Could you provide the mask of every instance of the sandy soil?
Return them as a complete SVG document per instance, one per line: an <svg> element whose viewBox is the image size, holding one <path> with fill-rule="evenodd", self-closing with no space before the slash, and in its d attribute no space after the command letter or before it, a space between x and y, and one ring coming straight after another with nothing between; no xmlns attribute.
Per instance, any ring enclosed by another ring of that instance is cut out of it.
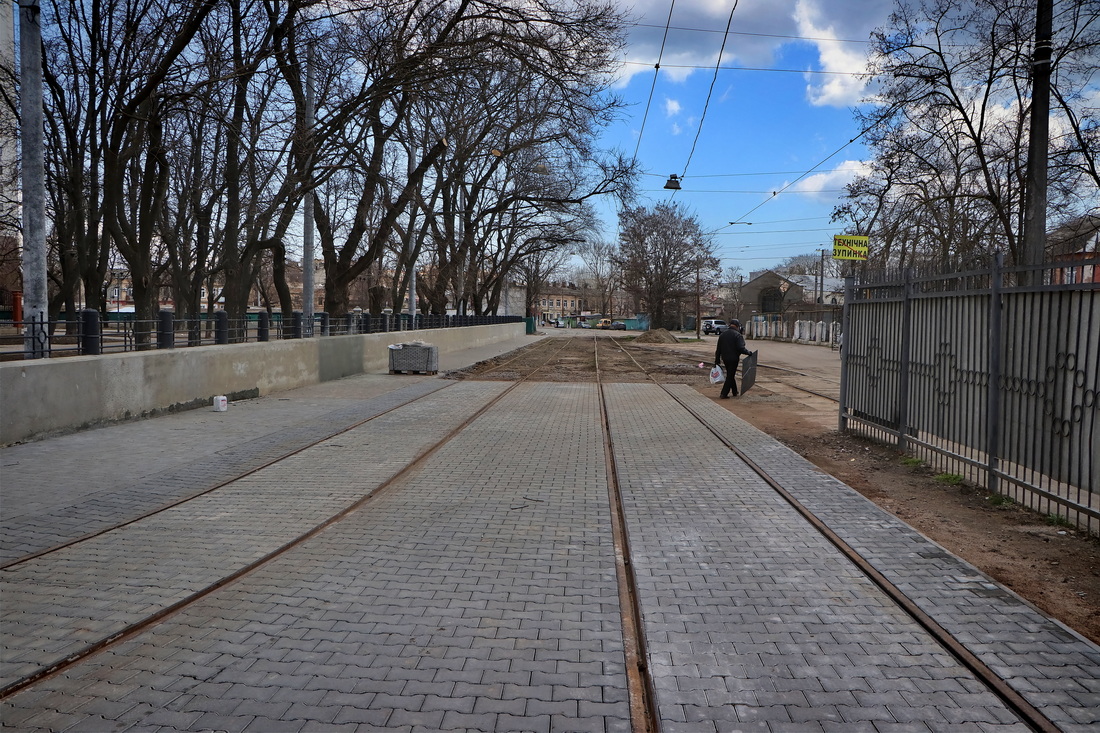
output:
<svg viewBox="0 0 1100 733"><path fill-rule="evenodd" d="M1000 504L976 487L947 485L936 480L934 470L910 462L891 448L837 432L836 398L839 388L839 357L827 348L752 341L748 347L761 350L757 386L738 399L718 400L718 387L710 385L698 362L710 363L714 348L713 336L696 342L692 333L664 339L664 334L636 338L613 336L660 381L690 384L725 408L774 437L950 551L963 558L1061 622L1100 644L1100 540L1048 522L1046 518L1012 504ZM533 360L544 367L532 378L559 381L590 381L595 378L591 336L609 337L602 334L585 334L558 352L551 365L545 365L546 351ZM600 376L607 381L641 381L637 367L629 358L604 348L599 355ZM467 376L506 380L528 372L521 359L493 372L493 365L485 365ZM794 388L793 384L817 392L818 396Z"/></svg>

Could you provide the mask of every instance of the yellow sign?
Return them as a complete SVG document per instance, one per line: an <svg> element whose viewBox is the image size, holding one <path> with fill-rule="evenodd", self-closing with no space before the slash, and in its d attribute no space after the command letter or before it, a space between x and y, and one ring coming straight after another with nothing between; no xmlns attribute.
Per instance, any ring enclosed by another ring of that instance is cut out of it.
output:
<svg viewBox="0 0 1100 733"><path fill-rule="evenodd" d="M869 249L869 237L865 236L843 235L834 235L833 256L834 259L852 260L867 260Z"/></svg>

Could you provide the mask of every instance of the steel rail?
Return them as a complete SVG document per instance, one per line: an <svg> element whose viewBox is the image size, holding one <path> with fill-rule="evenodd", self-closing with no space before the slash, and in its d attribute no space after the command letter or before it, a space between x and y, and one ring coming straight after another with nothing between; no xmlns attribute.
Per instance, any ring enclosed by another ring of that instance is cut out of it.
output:
<svg viewBox="0 0 1100 733"><path fill-rule="evenodd" d="M37 682L60 673L94 654L129 639L174 615L229 584L267 565L363 507L380 496L397 482L418 470L433 455L524 382L526 378L516 381L486 403L435 443L422 451L403 467L357 500L303 533L247 564L176 602L155 611L138 621L134 622L54 663L0 688L0 701ZM252 469L216 487L172 504L178 506L300 453L330 438L352 430L373 419L372 417L271 461L260 467ZM430 395L424 395L385 411L382 415ZM562 350L559 349L541 366L530 372L533 374L548 364ZM135 519L118 526L126 526L139 520ZM158 513L170 507L163 507L150 514Z"/></svg>
<svg viewBox="0 0 1100 733"><path fill-rule="evenodd" d="M9 569L24 563L101 536L156 515L206 495L237 481L281 462L321 443L360 427L367 423L432 395L434 392L412 398L369 417L332 431L313 440L196 492L172 500L116 523L8 561L0 562L0 571ZM503 367L521 357L514 357L502 365ZM494 367L494 372L500 367Z"/></svg>
<svg viewBox="0 0 1100 733"><path fill-rule="evenodd" d="M644 374L698 421L763 480L846 558L851 562L948 652L965 667L1027 725L1039 733L1058 733L1061 729L936 621L824 522L800 502L772 476L738 448L700 414L652 376L627 350L623 350Z"/></svg>
<svg viewBox="0 0 1100 733"><path fill-rule="evenodd" d="M620 612L624 643L625 669L627 676L632 728L634 733L658 733L661 729L656 703L656 694L649 668L636 576L634 572L627 520L618 479L618 472L604 386L600 376L599 357L599 338L593 336L594 361L607 468L607 486L611 510L611 519L616 563Z"/></svg>
<svg viewBox="0 0 1100 733"><path fill-rule="evenodd" d="M801 386L769 377L770 383L777 384L804 392L830 401L839 404L839 399ZM756 383L761 384L760 379Z"/></svg>
<svg viewBox="0 0 1100 733"><path fill-rule="evenodd" d="M104 535L161 513L211 493L239 480L263 470L300 453L321 443L360 427L365 424L431 395L434 392L415 397L369 417L328 433L321 437L277 456L194 493L183 496L111 525L1 564L0 571L9 569L24 563Z"/></svg>

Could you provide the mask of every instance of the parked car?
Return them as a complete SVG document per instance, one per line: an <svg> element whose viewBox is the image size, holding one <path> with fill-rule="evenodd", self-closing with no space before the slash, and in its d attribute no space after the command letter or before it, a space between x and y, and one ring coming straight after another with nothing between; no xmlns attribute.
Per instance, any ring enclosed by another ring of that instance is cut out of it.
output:
<svg viewBox="0 0 1100 733"><path fill-rule="evenodd" d="M565 328L566 326L566 321L560 319L555 322L555 328Z"/></svg>
<svg viewBox="0 0 1100 733"><path fill-rule="evenodd" d="M610 325L610 330L626 330L626 323L619 321L613 321Z"/></svg>
<svg viewBox="0 0 1100 733"><path fill-rule="evenodd" d="M721 334L724 330L728 329L728 325L724 320L716 319L707 319L703 321L703 334Z"/></svg>
<svg viewBox="0 0 1100 733"><path fill-rule="evenodd" d="M610 329L612 324L611 319L605 318L599 320L596 326L597 329Z"/></svg>
<svg viewBox="0 0 1100 733"><path fill-rule="evenodd" d="M589 329L592 327L590 322L586 320L585 320L578 322L578 326L583 329Z"/></svg>

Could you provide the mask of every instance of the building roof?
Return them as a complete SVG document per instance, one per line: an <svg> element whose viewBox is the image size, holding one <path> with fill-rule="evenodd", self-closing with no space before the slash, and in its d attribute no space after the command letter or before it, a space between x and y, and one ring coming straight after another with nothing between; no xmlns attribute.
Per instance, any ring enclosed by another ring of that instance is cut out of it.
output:
<svg viewBox="0 0 1100 733"><path fill-rule="evenodd" d="M765 277L771 276L801 287L805 291L814 292L818 287L818 277L814 275L792 275L779 273L772 270L764 270L762 271L754 272L752 277L745 285ZM827 277L824 280L824 292L839 292L844 290L844 279Z"/></svg>
<svg viewBox="0 0 1100 733"><path fill-rule="evenodd" d="M789 281L802 286L804 290L815 291L819 286L819 278L814 275L788 275L783 277ZM844 280L840 278L825 277L821 286L825 292L838 292L844 290Z"/></svg>
<svg viewBox="0 0 1100 733"><path fill-rule="evenodd" d="M1097 252L1100 239L1100 215L1089 214L1070 221L1049 232L1047 239L1047 250L1051 255L1059 256L1083 252Z"/></svg>

